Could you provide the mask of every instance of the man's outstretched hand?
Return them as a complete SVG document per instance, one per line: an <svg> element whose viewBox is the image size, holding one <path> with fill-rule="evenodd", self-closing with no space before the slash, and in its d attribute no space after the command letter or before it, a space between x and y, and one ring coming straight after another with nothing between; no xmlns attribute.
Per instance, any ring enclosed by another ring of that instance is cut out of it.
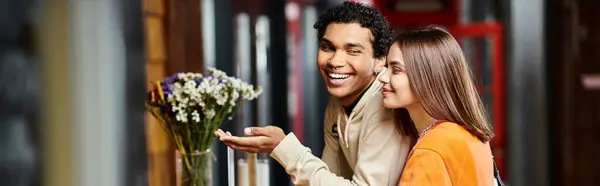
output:
<svg viewBox="0 0 600 186"><path fill-rule="evenodd" d="M221 141L233 149L248 152L254 153L261 152L265 152L270 153L286 136L281 128L272 126L268 126L264 127L249 127L244 130L244 133L248 136L244 137L232 136L230 132L225 132L219 129L214 133L219 139Z"/></svg>

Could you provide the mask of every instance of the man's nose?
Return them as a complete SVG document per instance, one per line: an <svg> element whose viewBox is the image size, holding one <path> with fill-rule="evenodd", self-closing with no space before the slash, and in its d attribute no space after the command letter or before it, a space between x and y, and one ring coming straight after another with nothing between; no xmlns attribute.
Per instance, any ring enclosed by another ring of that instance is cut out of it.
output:
<svg viewBox="0 0 600 186"><path fill-rule="evenodd" d="M345 62L344 60L343 53L341 52L336 51L331 57L328 62L328 66L332 68L339 68L345 66Z"/></svg>

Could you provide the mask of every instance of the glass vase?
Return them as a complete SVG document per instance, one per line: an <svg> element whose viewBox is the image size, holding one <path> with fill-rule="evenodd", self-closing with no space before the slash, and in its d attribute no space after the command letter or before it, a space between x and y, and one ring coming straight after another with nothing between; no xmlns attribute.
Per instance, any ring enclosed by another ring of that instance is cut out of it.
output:
<svg viewBox="0 0 600 186"><path fill-rule="evenodd" d="M187 154L180 153L179 151L176 151L176 166L177 186L213 186L212 171L212 164L213 156L209 148L209 150L202 152L198 152Z"/></svg>

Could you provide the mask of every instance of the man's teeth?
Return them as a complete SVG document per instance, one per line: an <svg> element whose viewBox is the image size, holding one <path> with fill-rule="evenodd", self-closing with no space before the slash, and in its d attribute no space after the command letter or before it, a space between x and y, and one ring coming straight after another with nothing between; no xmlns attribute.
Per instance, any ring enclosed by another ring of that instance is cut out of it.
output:
<svg viewBox="0 0 600 186"><path fill-rule="evenodd" d="M351 75L345 74L338 74L331 73L327 74L332 78L335 79L345 79L349 77Z"/></svg>

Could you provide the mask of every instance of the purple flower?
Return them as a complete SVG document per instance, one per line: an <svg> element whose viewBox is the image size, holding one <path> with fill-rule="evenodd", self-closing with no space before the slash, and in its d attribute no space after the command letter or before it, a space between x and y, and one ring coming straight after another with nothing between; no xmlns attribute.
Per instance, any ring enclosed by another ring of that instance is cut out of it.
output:
<svg viewBox="0 0 600 186"><path fill-rule="evenodd" d="M165 96L172 94L171 87L173 83L173 82L177 80L177 73L175 74L165 78L164 80L160 82L160 84L162 91Z"/></svg>
<svg viewBox="0 0 600 186"><path fill-rule="evenodd" d="M166 96L171 94L172 93L171 88L171 84L167 84L169 85L161 85L162 90L163 94L164 95Z"/></svg>
<svg viewBox="0 0 600 186"><path fill-rule="evenodd" d="M166 78L161 82L161 86L164 84L170 84L177 79L177 74L175 74Z"/></svg>

